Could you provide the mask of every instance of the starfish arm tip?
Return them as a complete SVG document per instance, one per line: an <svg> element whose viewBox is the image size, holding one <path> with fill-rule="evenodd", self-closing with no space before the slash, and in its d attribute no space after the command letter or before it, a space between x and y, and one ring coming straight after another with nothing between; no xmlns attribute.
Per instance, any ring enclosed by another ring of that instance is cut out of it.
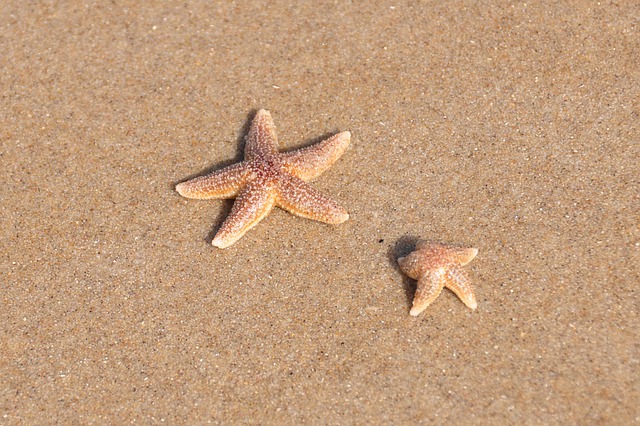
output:
<svg viewBox="0 0 640 426"><path fill-rule="evenodd" d="M265 109L261 109L259 110L258 110L254 119L256 118L261 119L266 119L270 121L272 121L272 117L269 111Z"/></svg>
<svg viewBox="0 0 640 426"><path fill-rule="evenodd" d="M417 317L426 307L412 307L409 313L410 313L411 316Z"/></svg>
<svg viewBox="0 0 640 426"><path fill-rule="evenodd" d="M342 223L346 221L350 218L349 214L346 212L342 214L337 218L336 224L338 224Z"/></svg>
<svg viewBox="0 0 640 426"><path fill-rule="evenodd" d="M212 241L212 245L219 248L223 249L228 247L233 244L233 242L225 241L225 240L221 238L215 237Z"/></svg>
<svg viewBox="0 0 640 426"><path fill-rule="evenodd" d="M466 306L473 310L476 310L477 308L477 302L474 296L472 294L472 296L467 299L468 300L463 300Z"/></svg>
<svg viewBox="0 0 640 426"><path fill-rule="evenodd" d="M348 213L344 212L342 213L335 213L335 214L325 218L321 219L316 219L332 225L337 225L346 222L350 217Z"/></svg>
<svg viewBox="0 0 640 426"><path fill-rule="evenodd" d="M180 183L175 186L175 190L182 196L184 196L183 192L185 187L184 184L185 183Z"/></svg>
<svg viewBox="0 0 640 426"><path fill-rule="evenodd" d="M474 248L469 248L465 249L462 249L459 253L458 258L458 262L463 266L467 264L473 260L477 255L479 253L478 249Z"/></svg>
<svg viewBox="0 0 640 426"><path fill-rule="evenodd" d="M189 181L185 181L176 185L175 189L178 194L186 198L198 198L199 195L197 191L194 191L193 185L189 185Z"/></svg>

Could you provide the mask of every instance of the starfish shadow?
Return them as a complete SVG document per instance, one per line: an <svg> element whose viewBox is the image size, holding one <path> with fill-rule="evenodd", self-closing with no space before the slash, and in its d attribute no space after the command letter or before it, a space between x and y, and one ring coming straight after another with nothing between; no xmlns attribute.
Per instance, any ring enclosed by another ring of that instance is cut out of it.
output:
<svg viewBox="0 0 640 426"><path fill-rule="evenodd" d="M253 119L259 110L253 108L247 115L245 122L236 138L236 143L237 149L235 157L231 159L222 161L210 166L204 170L184 177L170 183L171 188L175 193L175 188L177 184L181 183L197 177L206 175L215 171L239 162L244 160L245 137L248 133ZM224 219L230 212L234 199L222 199L223 208L219 212L214 221L216 225L210 230L205 238L206 243L211 244L214 237L221 225Z"/></svg>
<svg viewBox="0 0 640 426"><path fill-rule="evenodd" d="M414 250L416 244L420 239L418 236L408 235L400 238L395 245L389 247L387 254L389 262L401 275L403 279L403 286L408 307L411 308L417 284L416 280L412 279L402 272L399 266L398 261L399 258L406 256Z"/></svg>
<svg viewBox="0 0 640 426"><path fill-rule="evenodd" d="M253 119L258 110L252 110L247 116L246 121L236 139L237 150L234 158L222 161L212 165L202 171L183 177L170 183L173 190L175 186L180 183L197 177L206 175L210 173L236 163L240 162L244 160L245 137L248 133Z"/></svg>

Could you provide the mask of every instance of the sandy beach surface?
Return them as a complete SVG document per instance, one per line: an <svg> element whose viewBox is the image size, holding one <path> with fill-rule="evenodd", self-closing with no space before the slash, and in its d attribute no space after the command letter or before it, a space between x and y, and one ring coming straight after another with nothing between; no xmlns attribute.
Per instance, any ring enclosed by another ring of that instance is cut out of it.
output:
<svg viewBox="0 0 640 426"><path fill-rule="evenodd" d="M0 4L0 225L0 424L640 424L640 137L640 8L636 1L506 2L432 1L311 2L7 1ZM347 208L351 219L337 227L307 220L277 209L229 249L214 248L210 241L231 208L232 200L187 200L174 191L176 183L242 159L243 140L252 117L260 107L271 111L283 151L308 145L340 131L351 131L351 145L341 159L310 184ZM418 238L477 248L480 254L466 268L475 287L478 309L472 312L448 289L417 319L408 315L416 283L400 271L396 259L412 250Z"/></svg>

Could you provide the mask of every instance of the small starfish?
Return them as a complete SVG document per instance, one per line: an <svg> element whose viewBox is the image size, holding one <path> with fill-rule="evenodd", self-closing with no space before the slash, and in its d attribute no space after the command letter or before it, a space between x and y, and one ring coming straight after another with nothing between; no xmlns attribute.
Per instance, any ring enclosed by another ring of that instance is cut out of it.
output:
<svg viewBox="0 0 640 426"><path fill-rule="evenodd" d="M236 198L230 213L214 237L212 244L220 248L225 248L233 244L270 212L273 207L277 206L299 216L331 224L340 224L349 218L348 212L332 200L314 189L304 182L318 176L326 170L343 154L350 142L350 134L347 130L314 145L291 152L283 153L278 152L276 131L271 114L262 108L254 117L248 134L245 138L245 160L209 174L186 181L177 185L175 190L182 196L195 199Z"/></svg>
<svg viewBox="0 0 640 426"><path fill-rule="evenodd" d="M467 276L461 268L468 263L478 254L478 250L474 248L459 248L421 240L416 245L416 249L407 256L398 259L399 267L410 277L418 280L417 286L410 315L417 316L431 304L439 295L444 287L450 288L470 309L476 309L477 305L472 286Z"/></svg>

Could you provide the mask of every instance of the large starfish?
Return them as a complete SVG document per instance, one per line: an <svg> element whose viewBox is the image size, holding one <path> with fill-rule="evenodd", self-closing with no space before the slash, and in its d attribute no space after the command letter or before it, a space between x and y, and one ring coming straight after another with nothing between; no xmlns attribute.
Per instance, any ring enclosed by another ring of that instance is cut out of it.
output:
<svg viewBox="0 0 640 426"><path fill-rule="evenodd" d="M472 286L467 276L461 268L472 260L477 255L478 250L474 248L459 248L421 240L416 245L416 249L407 256L398 259L399 266L410 277L418 280L417 286L410 314L415 317L428 307L439 295L444 287L451 289L469 308L476 309L477 305Z"/></svg>
<svg viewBox="0 0 640 426"><path fill-rule="evenodd" d="M276 131L271 114L262 108L254 117L245 143L245 160L209 174L176 185L177 192L184 197L197 199L236 198L230 213L211 242L214 246L225 248L234 243L269 213L275 205L296 215L331 224L340 224L349 218L348 212L332 200L314 189L304 182L318 176L326 170L343 154L350 142L350 132L342 132L314 145L291 152L283 153L278 152Z"/></svg>

